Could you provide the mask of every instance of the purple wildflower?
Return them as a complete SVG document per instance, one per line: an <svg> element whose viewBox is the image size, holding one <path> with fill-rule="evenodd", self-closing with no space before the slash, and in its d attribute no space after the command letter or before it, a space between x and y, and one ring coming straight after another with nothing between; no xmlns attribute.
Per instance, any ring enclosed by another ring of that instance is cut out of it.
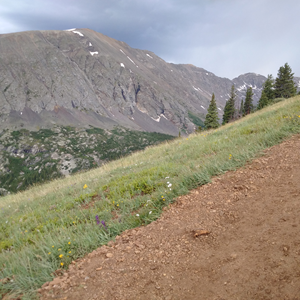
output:
<svg viewBox="0 0 300 300"><path fill-rule="evenodd" d="M107 228L106 224L104 220L100 221L99 217L97 214L95 217L97 224L97 226L98 224L101 229L102 225L106 231L107 229Z"/></svg>
<svg viewBox="0 0 300 300"><path fill-rule="evenodd" d="M106 227L105 221L101 221L101 223L103 226L106 231L107 229L107 225Z"/></svg>

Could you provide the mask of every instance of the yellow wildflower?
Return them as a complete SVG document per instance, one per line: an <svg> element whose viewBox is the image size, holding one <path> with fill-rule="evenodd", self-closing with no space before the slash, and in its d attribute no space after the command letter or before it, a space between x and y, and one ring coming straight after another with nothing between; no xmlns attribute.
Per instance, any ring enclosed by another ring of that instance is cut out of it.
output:
<svg viewBox="0 0 300 300"><path fill-rule="evenodd" d="M63 254L59 255L60 258L64 257L63 256Z"/></svg>
<svg viewBox="0 0 300 300"><path fill-rule="evenodd" d="M85 184L83 187L83 189L86 189L88 186Z"/></svg>
<svg viewBox="0 0 300 300"><path fill-rule="evenodd" d="M65 264L63 263L59 264L62 266Z"/></svg>

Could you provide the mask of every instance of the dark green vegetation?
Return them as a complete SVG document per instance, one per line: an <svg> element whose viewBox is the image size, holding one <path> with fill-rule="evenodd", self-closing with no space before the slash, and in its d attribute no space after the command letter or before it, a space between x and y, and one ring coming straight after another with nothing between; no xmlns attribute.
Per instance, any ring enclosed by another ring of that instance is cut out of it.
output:
<svg viewBox="0 0 300 300"><path fill-rule="evenodd" d="M204 123L200 117L194 114L190 111L189 110L188 115L189 119L197 126L203 128L205 127Z"/></svg>
<svg viewBox="0 0 300 300"><path fill-rule="evenodd" d="M287 98L292 97L296 95L297 89L294 83L293 79L294 77L291 69L289 65L287 63L279 69L276 80L275 81L274 89L275 98Z"/></svg>
<svg viewBox="0 0 300 300"><path fill-rule="evenodd" d="M264 149L276 144L296 133L300 133L300 96L270 106L247 117L217 129L166 143L133 154L99 168L45 184L21 193L0 198L0 239L1 243L0 264L0 279L5 279L0 284L0 295L10 292L16 296L22 294L24 299L35 299L35 292L43 283L52 279L51 273L60 268L66 268L71 261L83 256L109 241L126 229L148 224L159 217L163 207L175 201L177 196L187 193L191 189L209 182L212 177L240 167L262 153Z"/></svg>
<svg viewBox="0 0 300 300"><path fill-rule="evenodd" d="M214 93L212 94L212 98L211 100L208 108L208 112L206 116L204 124L206 129L217 128L219 127L219 123L218 112Z"/></svg>
<svg viewBox="0 0 300 300"><path fill-rule="evenodd" d="M252 111L253 113L253 101L252 96L253 98L253 92L251 87L248 87L246 92L246 96L244 105L243 110L243 116L244 116L251 113Z"/></svg>
<svg viewBox="0 0 300 300"><path fill-rule="evenodd" d="M259 100L257 109L260 109L266 106L280 101L287 98L292 97L296 95L297 89L293 80L294 76L290 67L287 63L285 65L279 68L277 77L274 82L272 75L268 75L268 77L264 84L260 100Z"/></svg>
<svg viewBox="0 0 300 300"><path fill-rule="evenodd" d="M234 85L232 85L230 96L230 97L226 102L224 110L223 119L222 123L223 125L233 120L234 120L236 111L235 110L236 94Z"/></svg>
<svg viewBox="0 0 300 300"><path fill-rule="evenodd" d="M144 149L148 146L163 142L164 141L173 139L174 137L166 134L132 131L119 127L109 131L98 128L82 129L81 130L70 127L57 127L52 130L48 129L41 129L37 132L24 130L3 133L0 139L2 147L0 155L0 187L10 192L15 192L23 190L34 184L40 183L83 170L91 169L109 161L114 160L127 155L133 152Z"/></svg>

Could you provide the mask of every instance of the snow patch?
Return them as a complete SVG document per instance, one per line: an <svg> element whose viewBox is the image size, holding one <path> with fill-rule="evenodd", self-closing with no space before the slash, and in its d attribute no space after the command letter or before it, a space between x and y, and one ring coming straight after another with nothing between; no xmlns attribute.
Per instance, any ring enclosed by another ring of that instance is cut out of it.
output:
<svg viewBox="0 0 300 300"><path fill-rule="evenodd" d="M173 72L173 70L170 71ZM300 82L299 83L300 85Z"/></svg>
<svg viewBox="0 0 300 300"><path fill-rule="evenodd" d="M157 122L160 122L161 117L166 118L164 119L169 120L163 115L165 114L161 114L160 117L159 115L157 119L155 119L151 117L151 119L152 119Z"/></svg>
<svg viewBox="0 0 300 300"><path fill-rule="evenodd" d="M89 46L92 46L92 44L93 43L89 42Z"/></svg>
<svg viewBox="0 0 300 300"><path fill-rule="evenodd" d="M90 52L90 53L93 57L95 54L98 54L98 51L94 52Z"/></svg>
<svg viewBox="0 0 300 300"><path fill-rule="evenodd" d="M157 122L160 122L160 116L156 119L155 119L151 117L151 119L152 119Z"/></svg>
<svg viewBox="0 0 300 300"><path fill-rule="evenodd" d="M201 108L205 109L206 108L201 105Z"/></svg>
<svg viewBox="0 0 300 300"><path fill-rule="evenodd" d="M72 31L76 30L76 28L72 28L72 29L63 30L66 31Z"/></svg>
<svg viewBox="0 0 300 300"><path fill-rule="evenodd" d="M209 75L209 73L206 73L206 75Z"/></svg>
<svg viewBox="0 0 300 300"><path fill-rule="evenodd" d="M121 52L125 55L126 55L123 50L120 49Z"/></svg>
<svg viewBox="0 0 300 300"><path fill-rule="evenodd" d="M246 89L246 84L244 84L244 85L237 88L238 91L241 91Z"/></svg>
<svg viewBox="0 0 300 300"><path fill-rule="evenodd" d="M128 55L127 58L137 67L138 67L134 62Z"/></svg>
<svg viewBox="0 0 300 300"><path fill-rule="evenodd" d="M154 58L148 54L145 54L152 59Z"/></svg>
<svg viewBox="0 0 300 300"><path fill-rule="evenodd" d="M203 92L200 88L195 88L197 87L192 86L194 90L198 91Z"/></svg>
<svg viewBox="0 0 300 300"><path fill-rule="evenodd" d="M122 63L120 63L120 66L124 68L125 68L125 65Z"/></svg>
<svg viewBox="0 0 300 300"><path fill-rule="evenodd" d="M72 31L72 32L81 36L84 36L81 32L77 31Z"/></svg>
<svg viewBox="0 0 300 300"><path fill-rule="evenodd" d="M221 111L221 108L219 108L217 109Z"/></svg>

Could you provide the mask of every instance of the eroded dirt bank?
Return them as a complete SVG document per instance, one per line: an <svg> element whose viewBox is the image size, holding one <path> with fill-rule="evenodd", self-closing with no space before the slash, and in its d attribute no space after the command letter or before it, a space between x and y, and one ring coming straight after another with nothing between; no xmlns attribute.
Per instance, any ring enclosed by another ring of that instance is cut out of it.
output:
<svg viewBox="0 0 300 300"><path fill-rule="evenodd" d="M234 172L229 172L222 176L214 179L212 183L192 191L187 195L178 198L178 202L166 209L160 219L145 227L127 231L117 238L115 243L99 248L85 258L73 264L65 274L44 285L41 291L41 299L89 300L94 299L120 299L124 300L147 299L167 300L198 299L232 300L237 299L278 299L293 300L300 299L300 136L298 135L282 144L267 150L265 155L244 168Z"/></svg>

